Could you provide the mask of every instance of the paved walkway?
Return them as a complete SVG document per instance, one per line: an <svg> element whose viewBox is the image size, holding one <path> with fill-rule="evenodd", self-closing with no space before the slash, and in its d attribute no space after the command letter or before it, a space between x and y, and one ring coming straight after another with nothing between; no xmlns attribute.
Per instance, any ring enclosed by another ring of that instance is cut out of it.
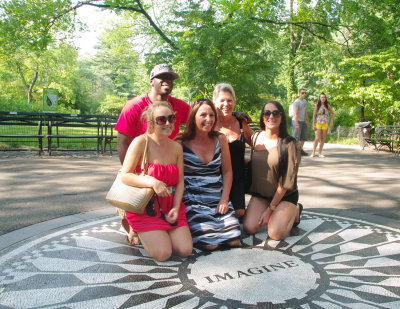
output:
<svg viewBox="0 0 400 309"><path fill-rule="evenodd" d="M400 158L388 153L335 145L325 145L326 159L303 157L299 175L300 200L306 208L300 226L281 242L267 240L265 230L253 235L243 235L240 248L210 253L195 250L189 259L174 258L162 263L150 259L141 247L131 247L126 244L119 228L119 219L112 208L105 203L104 196L119 166L117 157L48 157L0 155L0 308L240 308L295 308L400 308L400 187L399 182ZM312 143L307 143L305 148L309 151Z"/></svg>

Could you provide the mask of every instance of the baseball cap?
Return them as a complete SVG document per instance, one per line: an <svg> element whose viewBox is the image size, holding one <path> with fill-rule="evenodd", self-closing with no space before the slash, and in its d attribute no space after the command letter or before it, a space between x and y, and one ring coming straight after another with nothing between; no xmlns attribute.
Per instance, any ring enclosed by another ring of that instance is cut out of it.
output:
<svg viewBox="0 0 400 309"><path fill-rule="evenodd" d="M157 64L152 70L150 74L150 80L151 80L158 75L162 74L167 73L172 75L174 80L178 78L179 76L180 75L176 74L170 66L166 64Z"/></svg>

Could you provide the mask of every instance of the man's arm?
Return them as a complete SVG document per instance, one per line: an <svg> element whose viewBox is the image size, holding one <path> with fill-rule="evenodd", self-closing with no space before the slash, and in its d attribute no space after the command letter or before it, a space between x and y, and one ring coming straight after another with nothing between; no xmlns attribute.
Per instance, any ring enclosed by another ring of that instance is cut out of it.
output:
<svg viewBox="0 0 400 309"><path fill-rule="evenodd" d="M120 160L121 164L123 164L127 150L129 146L133 139L132 137L126 135L119 132L118 131L117 142L117 147Z"/></svg>
<svg viewBox="0 0 400 309"><path fill-rule="evenodd" d="M310 126L310 122L308 118L308 114L306 108L305 111L305 119L307 122L308 126Z"/></svg>
<svg viewBox="0 0 400 309"><path fill-rule="evenodd" d="M298 110L296 106L294 104L293 106L293 118L295 123L295 127L298 128L299 128L298 117Z"/></svg>

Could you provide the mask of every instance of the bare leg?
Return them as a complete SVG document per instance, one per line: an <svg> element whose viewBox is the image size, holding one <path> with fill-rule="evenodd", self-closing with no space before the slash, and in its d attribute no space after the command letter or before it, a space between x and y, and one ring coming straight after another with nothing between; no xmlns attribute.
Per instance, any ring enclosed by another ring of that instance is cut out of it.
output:
<svg viewBox="0 0 400 309"><path fill-rule="evenodd" d="M210 245L212 246L208 246L202 247L202 249L210 251L217 249L219 246L217 245Z"/></svg>
<svg viewBox="0 0 400 309"><path fill-rule="evenodd" d="M238 245L239 243L239 239L237 240L235 240L227 243L226 245L230 247L233 247Z"/></svg>
<svg viewBox="0 0 400 309"><path fill-rule="evenodd" d="M318 140L320 139L321 134L321 130L317 129L315 132L315 139L313 144L313 148L312 155L315 155L315 152L318 144Z"/></svg>
<svg viewBox="0 0 400 309"><path fill-rule="evenodd" d="M272 213L268 223L268 234L270 238L276 240L280 240L284 238L290 231L297 216L299 212L299 208L295 205L291 203L286 201L282 201Z"/></svg>
<svg viewBox="0 0 400 309"><path fill-rule="evenodd" d="M236 211L235 209L235 214L237 218L239 218L243 216L244 216L245 212L245 209L237 209Z"/></svg>
<svg viewBox="0 0 400 309"><path fill-rule="evenodd" d="M142 244L146 252L153 258L159 261L164 261L170 258L172 254L172 244L171 239L167 231L157 230L156 231L142 232L138 233Z"/></svg>
<svg viewBox="0 0 400 309"><path fill-rule="evenodd" d="M190 255L192 252L193 246L191 234L188 226L183 226L178 228L170 230L168 232L171 239L173 252L177 254L182 257L186 257Z"/></svg>
<svg viewBox="0 0 400 309"><path fill-rule="evenodd" d="M257 231L261 226L259 223L260 218L263 212L267 209L268 205L268 201L264 199L252 196L249 202L249 204L246 210L246 211L243 224L244 230L249 234L255 234Z"/></svg>
<svg viewBox="0 0 400 309"><path fill-rule="evenodd" d="M132 245L140 245L140 240L138 236L133 230L131 226L130 226L128 221L125 217L121 219L121 224L124 229L126 233L126 236L127 242L131 244Z"/></svg>
<svg viewBox="0 0 400 309"><path fill-rule="evenodd" d="M326 138L327 130L320 130L322 131L320 144L319 147L319 155L322 155L322 152L324 144L325 138Z"/></svg>

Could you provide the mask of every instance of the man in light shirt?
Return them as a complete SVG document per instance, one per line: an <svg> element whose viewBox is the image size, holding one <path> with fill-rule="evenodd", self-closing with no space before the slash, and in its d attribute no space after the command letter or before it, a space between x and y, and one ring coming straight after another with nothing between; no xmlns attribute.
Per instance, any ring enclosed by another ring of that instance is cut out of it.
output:
<svg viewBox="0 0 400 309"><path fill-rule="evenodd" d="M301 154L304 156L308 155L303 149L304 143L308 138L307 128L310 124L306 110L307 101L305 100L306 95L306 89L300 89L299 93L299 97L294 101L293 106L293 112L292 125L293 135L296 139L300 141L301 149Z"/></svg>

